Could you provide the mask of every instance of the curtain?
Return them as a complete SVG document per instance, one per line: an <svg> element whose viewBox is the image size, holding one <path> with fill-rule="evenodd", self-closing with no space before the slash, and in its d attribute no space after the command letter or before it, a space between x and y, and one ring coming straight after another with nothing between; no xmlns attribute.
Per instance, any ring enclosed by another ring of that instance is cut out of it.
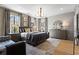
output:
<svg viewBox="0 0 79 59"><path fill-rule="evenodd" d="M4 15L4 11L5 9L1 7L0 8L0 36L4 36L5 34L5 22Z"/></svg>
<svg viewBox="0 0 79 59"><path fill-rule="evenodd" d="M48 32L48 18L45 18L45 32Z"/></svg>
<svg viewBox="0 0 79 59"><path fill-rule="evenodd" d="M6 9L5 10L5 34L6 36L9 32L10 34L10 10Z"/></svg>

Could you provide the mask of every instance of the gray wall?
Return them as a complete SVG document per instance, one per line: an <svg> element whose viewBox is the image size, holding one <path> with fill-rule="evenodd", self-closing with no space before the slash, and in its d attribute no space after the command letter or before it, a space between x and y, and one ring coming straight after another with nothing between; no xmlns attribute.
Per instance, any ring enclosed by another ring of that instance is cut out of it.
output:
<svg viewBox="0 0 79 59"><path fill-rule="evenodd" d="M74 17L75 13L73 12L67 12L69 13L59 14L61 15L52 16L48 18L48 31L50 32L51 29L55 29L53 27L53 25L54 27L53 22L57 20L61 20L63 24L63 28L63 29L67 30L67 32L68 36L67 34L68 39L73 40L74 36ZM67 25L64 26L65 23Z"/></svg>

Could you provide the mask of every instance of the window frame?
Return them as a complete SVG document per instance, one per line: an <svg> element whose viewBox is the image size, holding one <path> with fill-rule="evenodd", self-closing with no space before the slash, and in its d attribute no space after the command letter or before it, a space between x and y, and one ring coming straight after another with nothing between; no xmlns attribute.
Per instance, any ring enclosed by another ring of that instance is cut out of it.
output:
<svg viewBox="0 0 79 59"><path fill-rule="evenodd" d="M13 25L16 26L16 18L17 20L16 16L20 17L19 18L19 25L18 29L20 27L21 23L21 14L17 12L11 11L10 12L10 16L9 17L11 17L11 15L13 15L14 19L13 20ZM16 30L15 32L15 27L13 28L13 32L11 32L11 18L10 21L10 29L9 33L20 33L19 32L19 29L18 32ZM12 12L13 14L11 14Z"/></svg>

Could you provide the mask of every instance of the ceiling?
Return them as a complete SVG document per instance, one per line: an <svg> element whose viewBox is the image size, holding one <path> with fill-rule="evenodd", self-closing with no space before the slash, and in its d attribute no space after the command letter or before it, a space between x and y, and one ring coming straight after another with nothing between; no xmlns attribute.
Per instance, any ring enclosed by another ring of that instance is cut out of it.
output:
<svg viewBox="0 0 79 59"><path fill-rule="evenodd" d="M38 17L36 16L39 8L41 7L43 10L44 16L47 17L56 15L65 13L74 11L74 9L76 5L74 4L1 4L0 6L2 6L16 11L24 13L30 15L34 17Z"/></svg>

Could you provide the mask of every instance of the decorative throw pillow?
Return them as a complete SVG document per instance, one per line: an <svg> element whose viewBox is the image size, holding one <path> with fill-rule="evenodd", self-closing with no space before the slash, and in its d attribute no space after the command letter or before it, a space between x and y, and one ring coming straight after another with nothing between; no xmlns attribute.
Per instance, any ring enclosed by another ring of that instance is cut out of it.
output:
<svg viewBox="0 0 79 59"><path fill-rule="evenodd" d="M25 32L30 32L30 29L29 28L25 28Z"/></svg>

